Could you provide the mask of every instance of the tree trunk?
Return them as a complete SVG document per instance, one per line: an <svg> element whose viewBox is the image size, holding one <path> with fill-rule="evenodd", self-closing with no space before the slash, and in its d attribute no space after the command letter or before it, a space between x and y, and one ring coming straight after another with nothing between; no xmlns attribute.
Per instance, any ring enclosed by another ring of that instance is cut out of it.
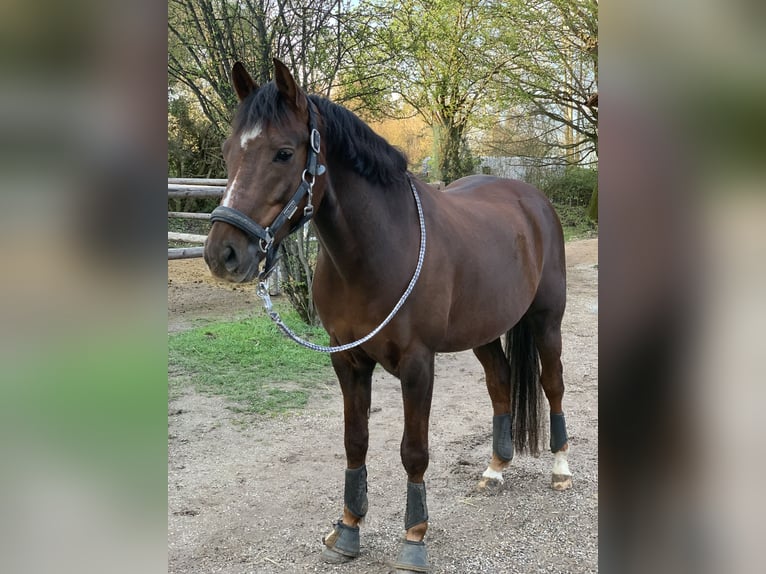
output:
<svg viewBox="0 0 766 574"><path fill-rule="evenodd" d="M434 127L434 145L436 152L435 165L440 180L447 184L451 182L474 172L474 161L464 137L465 129L465 123L446 122L448 123L440 125Z"/></svg>
<svg viewBox="0 0 766 574"><path fill-rule="evenodd" d="M292 305L304 322L311 325L319 325L319 320L311 296L316 256L314 252L316 243L313 229L309 228L288 237L282 242L281 250L284 275L282 286Z"/></svg>
<svg viewBox="0 0 766 574"><path fill-rule="evenodd" d="M594 222L598 223L598 183L594 187L589 203L588 208L588 217Z"/></svg>

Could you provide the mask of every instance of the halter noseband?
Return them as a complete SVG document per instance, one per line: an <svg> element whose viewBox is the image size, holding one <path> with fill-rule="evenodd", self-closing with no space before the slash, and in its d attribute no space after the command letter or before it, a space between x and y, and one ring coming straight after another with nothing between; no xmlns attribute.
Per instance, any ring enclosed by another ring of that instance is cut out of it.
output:
<svg viewBox="0 0 766 574"><path fill-rule="evenodd" d="M294 233L309 221L313 214L312 192L316 177L325 172L325 166L318 163L318 156L320 152L320 135L317 129L315 115L311 101L307 97L308 102L309 128L309 142L306 166L302 174L300 183L297 190L271 224L264 228L242 212L234 208L226 206L218 206L211 212L210 222L221 221L232 225L258 241L259 248L266 256L265 269L259 274L259 279L264 280L273 270L278 259L277 254L278 245L274 244L275 237L279 231L290 219L295 213L301 201L307 195L307 201L301 219L289 229L288 235Z"/></svg>

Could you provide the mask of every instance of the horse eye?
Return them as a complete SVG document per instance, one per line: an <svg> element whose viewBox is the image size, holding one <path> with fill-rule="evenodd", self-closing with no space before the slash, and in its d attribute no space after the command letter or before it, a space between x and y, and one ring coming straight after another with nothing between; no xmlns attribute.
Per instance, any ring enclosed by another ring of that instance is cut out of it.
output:
<svg viewBox="0 0 766 574"><path fill-rule="evenodd" d="M286 149L280 149L275 156L274 161L279 162L286 162L291 158L293 154L292 150Z"/></svg>

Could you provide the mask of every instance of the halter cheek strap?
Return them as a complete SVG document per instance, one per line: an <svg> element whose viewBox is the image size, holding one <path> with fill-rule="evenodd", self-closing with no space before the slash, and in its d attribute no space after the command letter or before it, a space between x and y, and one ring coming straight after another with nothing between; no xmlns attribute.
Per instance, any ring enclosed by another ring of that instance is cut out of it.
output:
<svg viewBox="0 0 766 574"><path fill-rule="evenodd" d="M309 124L309 142L306 166L302 174L301 182L296 191L270 225L264 228L242 212L234 208L226 206L217 206L211 214L210 221L215 222L220 221L232 225L258 241L259 248L266 256L265 266L259 277L262 281L271 273L278 260L277 250L279 245L275 245L275 237L280 230L294 215L304 197L307 199L302 218L289 228L288 235L294 233L309 221L313 215L313 187L316 177L325 172L325 167L317 161L320 152L321 138L316 126L316 122L313 105L310 101L308 106Z"/></svg>

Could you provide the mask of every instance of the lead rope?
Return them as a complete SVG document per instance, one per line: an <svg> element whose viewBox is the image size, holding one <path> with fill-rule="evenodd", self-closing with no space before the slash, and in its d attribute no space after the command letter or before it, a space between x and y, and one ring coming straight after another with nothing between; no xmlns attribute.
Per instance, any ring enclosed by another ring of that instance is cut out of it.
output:
<svg viewBox="0 0 766 574"><path fill-rule="evenodd" d="M270 317L274 322L290 339L303 346L312 350L325 353L332 353L345 351L356 347L366 342L376 335L390 322L407 300L414 288L420 275L424 261L426 245L426 230L422 207L419 195L411 179L408 174L408 178L417 208L421 238L417 264L413 275L406 289L392 310L379 326L365 336L353 342L337 346L323 346L304 340L294 333L282 320L277 312L273 310L272 303L265 282L260 281L256 293L264 302L264 307Z"/></svg>

